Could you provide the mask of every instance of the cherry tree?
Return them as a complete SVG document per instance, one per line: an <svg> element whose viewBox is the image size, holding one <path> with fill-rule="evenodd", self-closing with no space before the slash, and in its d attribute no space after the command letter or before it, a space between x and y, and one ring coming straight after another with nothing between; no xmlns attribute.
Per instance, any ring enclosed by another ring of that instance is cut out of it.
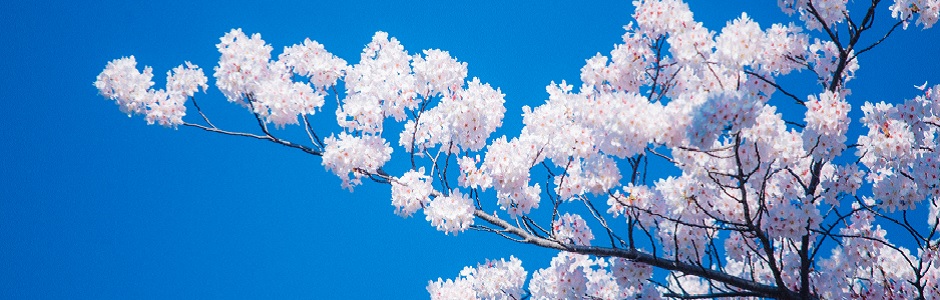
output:
<svg viewBox="0 0 940 300"><path fill-rule="evenodd" d="M215 84L227 100L247 108L257 123L257 132L238 132L216 126L196 102L196 95L209 89L204 69L189 62L167 72L165 89L154 89L152 68L138 69L134 56L111 60L94 83L101 95L115 102L123 113L144 115L146 122L173 128L190 127L214 133L259 139L321 157L324 169L338 176L350 192L365 180L390 185L392 212L405 218L422 213L430 225L448 235L474 229L529 245L559 250L547 268L526 272L517 257L493 259L462 269L456 278L431 281L426 287L432 299L498 299L751 298L818 299L863 298L940 299L940 151L940 85L917 85L906 99L892 99L894 104L861 102L851 93L850 85L867 52L887 41L895 30L933 27L940 14L939 0L858 1L852 9L847 0L777 0L782 12L799 20L766 26L745 13L716 32L695 21L688 5L678 0L638 0L621 42L608 53L589 57L580 72L580 87L563 81L547 85L548 99L539 107L524 107L521 133L496 134L506 112L503 92L478 78L468 79L468 65L437 48L410 54L395 37L377 31L354 65L328 52L324 45L309 39L286 48L276 57L260 35L231 29L216 45L222 57L213 69ZM777 80L794 72L813 73L813 94L801 97ZM330 106L341 131L327 133L312 124ZM850 112L854 107L865 115L859 120L868 133L849 137ZM398 175L383 168L394 158L411 167ZM654 179L650 164L676 169L673 175ZM299 126L308 139L289 140L280 133ZM803 116L777 111L782 104L802 107ZM384 132L389 122L403 123L402 132ZM875 21L878 10L889 10L893 19ZM903 229L888 234L885 224ZM908 246L890 240L912 240Z"/></svg>

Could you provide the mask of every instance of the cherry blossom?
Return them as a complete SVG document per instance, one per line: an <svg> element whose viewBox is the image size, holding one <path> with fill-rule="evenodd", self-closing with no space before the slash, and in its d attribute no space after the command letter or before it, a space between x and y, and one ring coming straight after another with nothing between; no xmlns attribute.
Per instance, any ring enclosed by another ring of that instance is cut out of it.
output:
<svg viewBox="0 0 940 300"><path fill-rule="evenodd" d="M369 173L376 173L391 157L392 149L383 138L376 136L355 136L342 132L337 136L327 137L324 141L326 145L323 155L322 165L328 170L340 177L343 181L343 187L350 189L357 185L361 184L361 178Z"/></svg>
<svg viewBox="0 0 940 300"><path fill-rule="evenodd" d="M152 68L146 66L142 74L136 67L136 58L133 56L123 58L114 60L108 63L104 71L98 75L95 85L101 95L115 101L121 111L129 116L135 113L143 113L150 99L146 96L149 90L154 84L152 81Z"/></svg>
<svg viewBox="0 0 940 300"><path fill-rule="evenodd" d="M528 273L522 268L520 260L511 256L508 261L504 259L496 260L486 260L486 262L475 267L465 267L460 273L460 278L445 281L440 278L436 281L429 282L428 289L432 299L465 299L494 299L507 300L520 299L523 291L523 285Z"/></svg>
<svg viewBox="0 0 940 300"><path fill-rule="evenodd" d="M916 25L923 26L924 29L931 28L937 21L940 14L940 1L934 0L895 0L893 4L889 7L892 13L892 17L903 21L904 29L907 29L910 21L916 17Z"/></svg>
<svg viewBox="0 0 940 300"><path fill-rule="evenodd" d="M427 220L431 222L431 225L446 233L452 233L456 234L465 230L474 223L473 218L474 207L469 198L456 189L451 191L450 195L439 197L430 202L424 210Z"/></svg>
<svg viewBox="0 0 940 300"><path fill-rule="evenodd" d="M339 79L344 76L347 66L346 61L326 51L325 46L308 38L301 44L285 47L283 53L278 56L278 61L283 62L286 66L290 67L293 73L310 78L310 83L320 91L322 91L328 87L334 86Z"/></svg>
<svg viewBox="0 0 940 300"><path fill-rule="evenodd" d="M552 229L555 235L555 239L567 244L572 244L585 246L590 245L590 241L594 239L594 237L590 229L583 218L576 214L570 214L566 213L553 222Z"/></svg>
<svg viewBox="0 0 940 300"><path fill-rule="evenodd" d="M204 91L208 88L207 79L202 70L188 61L185 66L181 65L167 72L167 90L153 90L152 71L151 67L145 67L143 73L137 70L135 57L131 56L109 62L105 70L99 75L95 84L100 94L115 101L121 111L129 115L136 114L145 114L145 118L148 124L158 123L163 126L174 127L183 124L182 118L186 111L185 103L188 97L192 97L200 88Z"/></svg>
<svg viewBox="0 0 940 300"><path fill-rule="evenodd" d="M870 100L852 93L850 87L868 51L888 39L895 28L912 22L926 30L938 21L938 0L896 0L889 7L843 0L778 0L779 7L800 23L760 25L758 17L743 13L716 31L695 20L688 4L678 0L636 0L633 20L607 55L591 51L575 78L581 82L551 81L544 104L507 109L504 91L471 75L467 65L439 48L410 53L399 40L380 30L371 38L354 66L327 51L324 45L309 39L286 48L275 60L262 36L232 29L216 45L221 55L213 77L224 98L250 109L261 133L228 131L215 126L193 101L203 123L184 121L187 100L209 87L201 68L188 62L167 72L167 89L155 90L150 66L139 70L134 56L111 60L93 83L103 97L114 101L125 115L142 114L149 124L196 127L206 131L265 140L322 157L322 165L351 190L365 179L390 185L393 213L407 218L422 209L431 226L449 236L471 229L559 252L548 264L528 275L518 258L491 260L463 269L456 278L429 282L427 288L432 299L564 299L687 298L928 299L940 297L940 228L940 85L907 85L898 91L914 97ZM335 119L340 131L322 135L308 118L326 106L329 93L337 99ZM281 127L302 122L307 141L291 141L267 125ZM875 11L891 12L896 23L873 37ZM521 130L498 132L507 113L522 115ZM789 79L795 73L809 74L810 84L793 88ZM387 141L383 131L390 123L397 132L398 143ZM394 147L401 149L403 163L391 164ZM896 235L908 239L906 245L892 243ZM852 107L863 115L854 124Z"/></svg>
<svg viewBox="0 0 940 300"><path fill-rule="evenodd" d="M417 109L416 92L416 80L411 68L411 57L396 38L390 38L386 32L377 32L370 43L364 49L359 63L350 67L347 71L345 78L346 96L341 107L337 109L337 119L340 125L346 128L367 133L377 133L382 131L382 122L386 116L393 116L397 120L403 120L405 116L405 109Z"/></svg>
<svg viewBox="0 0 940 300"><path fill-rule="evenodd" d="M424 50L425 57L418 55L414 57L412 64L414 71L418 94L426 98L440 94L448 95L456 92L463 83L467 75L467 64L458 62L447 53L449 52L436 49Z"/></svg>
<svg viewBox="0 0 940 300"><path fill-rule="evenodd" d="M438 105L424 112L417 121L410 121L405 125L405 129L400 135L400 144L408 150L421 151L437 145L446 145L445 152L457 152L461 149L472 151L478 151L485 146L486 139L502 124L502 118L505 112L503 95L499 89L494 89L488 84L481 83L477 77L467 83L467 88L454 91L447 90L452 94L443 96ZM451 85L452 88L460 85Z"/></svg>
<svg viewBox="0 0 940 300"><path fill-rule="evenodd" d="M831 159L839 155L844 150L847 137L844 135L848 130L849 122L848 113L851 107L841 94L827 91L817 97L812 95L806 103L807 109L805 117L806 126L803 133L804 143L804 148L807 152L811 152L820 157L827 159Z"/></svg>
<svg viewBox="0 0 940 300"><path fill-rule="evenodd" d="M333 84L345 67L345 62L337 59L323 49L323 45L307 40L304 44L285 48L285 52L279 56L280 61L271 61L272 46L265 43L260 34L254 33L250 38L239 29L234 29L222 37L217 47L222 56L215 70L216 84L230 102L238 103L248 108L260 118L279 127L289 124L298 124L298 115L313 115L324 103L324 94L321 89ZM312 77L310 81L317 85L317 91L307 82L296 82L291 79L294 73ZM310 64L318 64L317 68Z"/></svg>
<svg viewBox="0 0 940 300"><path fill-rule="evenodd" d="M419 209L426 206L430 201L430 196L433 191L431 184L431 177L424 175L425 171L422 166L418 171L411 170L396 180L392 181L392 204L395 208L395 213L400 216L406 217L410 216Z"/></svg>

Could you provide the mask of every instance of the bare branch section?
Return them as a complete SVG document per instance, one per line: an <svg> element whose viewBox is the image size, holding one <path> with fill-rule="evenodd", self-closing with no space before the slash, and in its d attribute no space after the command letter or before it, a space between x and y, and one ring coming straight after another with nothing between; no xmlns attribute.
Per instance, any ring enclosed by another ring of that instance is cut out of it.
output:
<svg viewBox="0 0 940 300"><path fill-rule="evenodd" d="M248 133L228 131L220 129L215 127L211 127L199 124L189 123L183 123L184 126L195 127L210 132L222 134L226 135L246 137L273 142L288 147L298 149L306 153L318 156L322 156L322 152L313 149L309 147L278 138L272 135L260 135Z"/></svg>

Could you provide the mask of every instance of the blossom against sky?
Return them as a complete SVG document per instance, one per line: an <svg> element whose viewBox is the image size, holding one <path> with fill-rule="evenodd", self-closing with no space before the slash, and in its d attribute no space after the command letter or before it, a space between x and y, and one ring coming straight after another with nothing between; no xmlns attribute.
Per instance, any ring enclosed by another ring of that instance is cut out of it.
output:
<svg viewBox="0 0 940 300"><path fill-rule="evenodd" d="M465 267L517 256L528 271L549 267L553 251L534 249L474 231L448 236L433 229L421 215L404 220L394 214L389 186L365 183L352 193L341 188L341 180L324 170L319 159L285 147L182 128L173 130L147 125L140 117L129 119L101 97L91 83L109 60L134 54L139 66L152 66L157 87L165 86L165 72L191 61L209 75L219 60L218 39L234 28L261 35L276 51L311 38L345 61L354 62L378 30L398 39L410 54L437 47L467 65L468 78L478 77L505 95L507 114L500 131L514 137L522 126L522 105L536 106L549 97L544 87L552 81L575 83L585 62L599 52L606 55L620 39L632 11L629 1L583 1L566 5L538 2L410 3L375 2L315 3L141 3L104 1L91 4L56 3L40 7L33 3L13 2L0 9L0 35L6 40L1 61L3 102L9 109L0 128L0 162L0 277L0 297L7 298L319 298L323 295L346 298L425 298L427 281L453 277ZM850 87L856 100L900 102L918 94L913 84L938 83L938 31L903 30L862 60ZM702 0L689 3L696 19L716 31L745 11L764 30L772 23L790 20L772 2L732 1L718 7ZM211 84L207 93L196 92L201 105L227 127L250 130L254 124L242 107L227 102L224 93ZM333 106L321 112L326 124L334 121ZM862 106L854 105L851 115L857 127ZM792 75L793 82L812 80L806 73Z"/></svg>

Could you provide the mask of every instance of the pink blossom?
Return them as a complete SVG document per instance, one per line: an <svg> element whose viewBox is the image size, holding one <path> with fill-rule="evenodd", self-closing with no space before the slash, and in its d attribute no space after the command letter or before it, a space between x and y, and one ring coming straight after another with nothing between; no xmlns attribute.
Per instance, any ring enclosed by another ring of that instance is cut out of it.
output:
<svg viewBox="0 0 940 300"><path fill-rule="evenodd" d="M463 297L470 299L490 299L509 300L520 299L522 295L522 287L528 273L521 267L521 261L513 256L508 261L504 259L496 260L486 260L486 262L475 267L466 267L460 272L460 276L452 281L449 278L446 282L439 278L436 282L429 282L428 288L432 299L465 299Z"/></svg>
<svg viewBox="0 0 940 300"><path fill-rule="evenodd" d="M566 244L570 244L584 246L589 246L594 237L590 229L583 218L576 214L570 214L566 213L560 216L557 220L553 221L552 229L556 240Z"/></svg>
<svg viewBox="0 0 940 300"><path fill-rule="evenodd" d="M356 136L342 132L337 136L331 136L324 139L325 147L322 157L322 165L327 169L341 178L343 187L351 190L355 186L361 183L361 179L366 173L375 174L391 157L392 149L382 137L368 135Z"/></svg>
<svg viewBox="0 0 940 300"><path fill-rule="evenodd" d="M136 61L134 56L122 58L114 60L109 62L104 70L97 76L97 80L94 84L101 95L115 101L121 111L129 116L134 113L143 113L146 107L153 98L145 96L154 84L152 81L152 69L146 66L142 74L136 67Z"/></svg>
<svg viewBox="0 0 940 300"><path fill-rule="evenodd" d="M185 67L181 65L167 72L167 90L153 90L152 72L150 67L144 67L144 73L140 73L136 68L136 60L132 57L111 61L102 73L98 75L95 85L102 95L116 101L122 112L129 114L144 114L148 124L158 124L169 127L174 127L184 123L182 119L186 111L185 103L188 97L193 96L201 87L204 92L207 88L207 78L199 67L187 61Z"/></svg>
<svg viewBox="0 0 940 300"><path fill-rule="evenodd" d="M470 199L459 191L454 188L448 196L441 196L431 201L424 210L427 220L440 231L456 234L465 230L473 223L473 214L475 209Z"/></svg>
<svg viewBox="0 0 940 300"><path fill-rule="evenodd" d="M395 214L404 217L409 217L419 209L427 206L430 201L430 196L433 191L431 183L432 179L428 176L424 175L425 171L423 166L418 171L410 170L398 179L391 181L392 189L392 204L395 208Z"/></svg>
<svg viewBox="0 0 940 300"><path fill-rule="evenodd" d="M290 67L293 73L310 78L310 83L319 91L323 91L330 86L334 86L339 79L343 77L348 66L345 60L339 58L327 51L323 45L308 38L301 44L285 47L283 53L278 56L278 60Z"/></svg>

